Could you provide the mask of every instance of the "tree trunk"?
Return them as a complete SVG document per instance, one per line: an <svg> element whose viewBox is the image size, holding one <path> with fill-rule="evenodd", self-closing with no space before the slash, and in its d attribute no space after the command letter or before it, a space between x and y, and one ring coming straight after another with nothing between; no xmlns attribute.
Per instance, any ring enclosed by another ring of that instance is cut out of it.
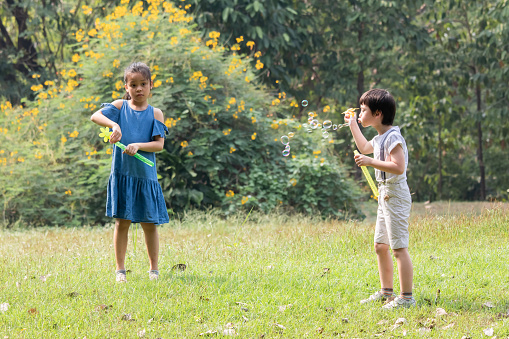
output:
<svg viewBox="0 0 509 339"><path fill-rule="evenodd" d="M486 198L486 193L485 172L485 168L483 160L483 144L482 127L481 123L482 119L482 116L478 116L477 122L478 142L478 146L477 155L479 164L480 176L480 200L484 201ZM481 89L478 83L476 87L476 91L477 107L478 115L481 115Z"/></svg>
<svg viewBox="0 0 509 339"><path fill-rule="evenodd" d="M437 189L438 200L442 200L442 183L443 179L442 172L442 149L443 149L441 133L442 126L441 115L439 110L438 115L438 166L439 178L438 182Z"/></svg>

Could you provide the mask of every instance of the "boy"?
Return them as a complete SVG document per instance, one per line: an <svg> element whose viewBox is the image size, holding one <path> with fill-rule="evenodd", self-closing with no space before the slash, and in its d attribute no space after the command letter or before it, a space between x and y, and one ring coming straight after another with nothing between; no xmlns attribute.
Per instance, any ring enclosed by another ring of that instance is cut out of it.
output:
<svg viewBox="0 0 509 339"><path fill-rule="evenodd" d="M345 117L349 125L356 144L361 154L355 156L355 161L358 166L371 166L375 168L375 175L379 185L379 193L377 217L374 240L374 248L377 255L378 268L381 285L381 291L377 291L367 299L361 300L361 304L377 301L386 302L383 309L390 309L415 306L416 302L412 295L413 277L413 266L408 251L409 236L408 227L408 222L411 206L411 198L406 179L406 171L408 163L408 153L405 141L400 132L399 126L392 126L396 110L395 100L388 91L381 89L373 89L364 93L359 101L361 109L358 121L364 127L370 126L376 129L378 133L371 141L367 141L355 120L355 115ZM393 289L393 263L389 248L391 248L397 263L401 292L396 298ZM363 155L374 153L374 159Z"/></svg>

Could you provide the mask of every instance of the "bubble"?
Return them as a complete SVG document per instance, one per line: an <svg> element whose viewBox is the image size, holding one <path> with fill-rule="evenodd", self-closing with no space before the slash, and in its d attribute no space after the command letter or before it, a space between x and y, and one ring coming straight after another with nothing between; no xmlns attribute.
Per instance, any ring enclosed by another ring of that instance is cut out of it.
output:
<svg viewBox="0 0 509 339"><path fill-rule="evenodd" d="M294 134L295 133L292 132L288 133L288 137L291 138L295 137L294 136Z"/></svg>
<svg viewBox="0 0 509 339"><path fill-rule="evenodd" d="M309 112L308 115L311 119L312 118L314 117L314 112Z"/></svg>
<svg viewBox="0 0 509 339"><path fill-rule="evenodd" d="M323 128L327 129L331 127L332 126L332 122L329 120L327 120L323 122Z"/></svg>
<svg viewBox="0 0 509 339"><path fill-rule="evenodd" d="M288 145L289 143L289 137L285 135L281 137L281 143L284 145Z"/></svg>
<svg viewBox="0 0 509 339"><path fill-rule="evenodd" d="M338 127L335 123L333 126L333 130L337 130Z"/></svg>
<svg viewBox="0 0 509 339"><path fill-rule="evenodd" d="M326 138L324 139L328 138L329 134L326 130L325 132L323 132L322 136L323 134L323 138Z"/></svg>
<svg viewBox="0 0 509 339"><path fill-rule="evenodd" d="M285 150L282 151L282 155L286 157L287 156L290 154L290 151L285 149Z"/></svg>
<svg viewBox="0 0 509 339"><path fill-rule="evenodd" d="M321 124L319 123L317 119L314 119L310 124L311 128L314 129L318 128Z"/></svg>
<svg viewBox="0 0 509 339"><path fill-rule="evenodd" d="M308 101L307 100L303 100L301 103L301 104L303 107L307 107L308 105Z"/></svg>

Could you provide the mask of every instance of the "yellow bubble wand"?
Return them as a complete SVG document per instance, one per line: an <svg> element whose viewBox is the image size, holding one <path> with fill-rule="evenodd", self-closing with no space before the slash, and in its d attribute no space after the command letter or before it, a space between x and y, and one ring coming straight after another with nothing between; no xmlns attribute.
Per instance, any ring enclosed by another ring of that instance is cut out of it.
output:
<svg viewBox="0 0 509 339"><path fill-rule="evenodd" d="M104 127L106 128L100 128L101 134L100 132L99 137L103 138L104 142L108 142L110 138L112 133L109 129L110 128ZM137 153L133 155L135 156L134 157L148 165L152 167L154 166L154 163L145 157ZM116 142L115 145L125 151L126 147L125 145L119 142Z"/></svg>
<svg viewBox="0 0 509 339"><path fill-rule="evenodd" d="M378 190L366 166L360 166L365 177L373 193L373 196L375 200L378 200L378 196L379 196ZM360 153L356 150L354 150L354 155L358 155Z"/></svg>

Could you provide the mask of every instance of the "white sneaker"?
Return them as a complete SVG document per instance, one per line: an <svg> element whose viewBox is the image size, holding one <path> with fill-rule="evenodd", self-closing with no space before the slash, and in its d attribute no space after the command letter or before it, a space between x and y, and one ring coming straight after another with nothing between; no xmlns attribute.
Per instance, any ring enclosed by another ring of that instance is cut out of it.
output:
<svg viewBox="0 0 509 339"><path fill-rule="evenodd" d="M150 270L149 273L149 279L152 280L158 280L159 276L159 271L157 270Z"/></svg>
<svg viewBox="0 0 509 339"><path fill-rule="evenodd" d="M383 306L381 307L384 309L389 309L387 310L402 308L416 307L416 302L414 298L408 299L403 298L399 297L397 297Z"/></svg>
<svg viewBox="0 0 509 339"><path fill-rule="evenodd" d="M390 296L387 296L380 291L376 291L375 293L367 298L360 301L360 304L363 304L371 302L376 302L374 301L381 302L385 302L390 298L392 297L393 299L396 295L394 293Z"/></svg>
<svg viewBox="0 0 509 339"><path fill-rule="evenodd" d="M116 282L126 282L126 274L125 270L120 270L116 271Z"/></svg>

